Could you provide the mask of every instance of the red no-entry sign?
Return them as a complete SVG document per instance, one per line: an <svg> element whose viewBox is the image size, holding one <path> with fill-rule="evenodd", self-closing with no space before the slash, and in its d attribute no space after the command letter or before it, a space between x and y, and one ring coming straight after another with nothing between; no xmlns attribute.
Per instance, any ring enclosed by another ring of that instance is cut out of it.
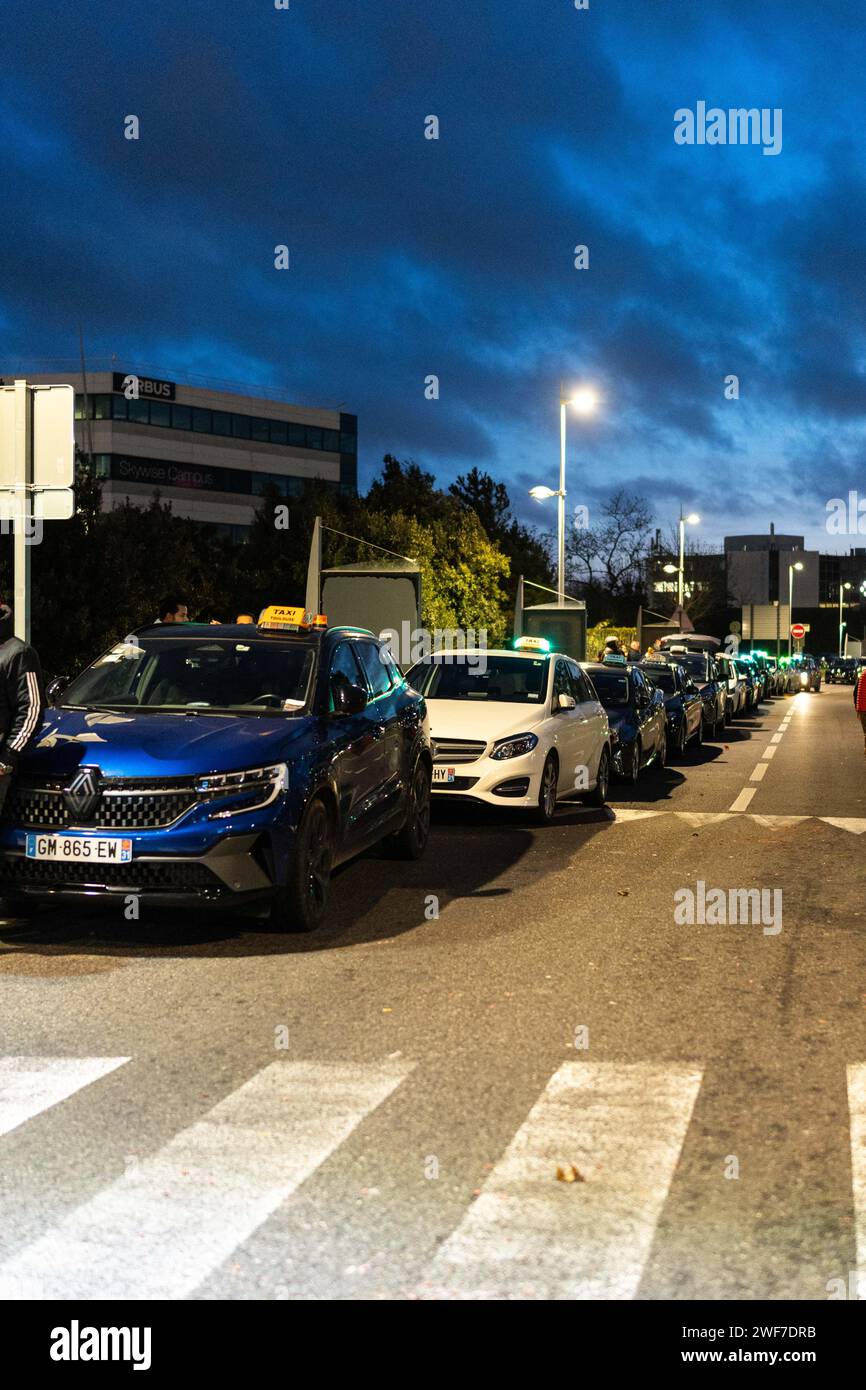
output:
<svg viewBox="0 0 866 1390"><path fill-rule="evenodd" d="M806 634L806 629L804 625L797 623L790 626L791 637L796 640L800 640L804 638Z"/></svg>

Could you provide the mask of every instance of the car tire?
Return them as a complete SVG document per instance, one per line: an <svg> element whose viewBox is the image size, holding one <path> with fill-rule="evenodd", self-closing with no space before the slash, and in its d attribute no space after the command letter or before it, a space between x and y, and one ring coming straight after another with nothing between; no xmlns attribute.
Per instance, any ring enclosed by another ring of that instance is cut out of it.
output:
<svg viewBox="0 0 866 1390"><path fill-rule="evenodd" d="M680 722L676 744L673 756L678 760L682 759L685 755L687 742L686 731L686 720L684 715Z"/></svg>
<svg viewBox="0 0 866 1390"><path fill-rule="evenodd" d="M402 829L394 838L395 848L399 857L409 860L417 860L423 855L430 833L432 767L422 756L416 762L410 787L406 821Z"/></svg>
<svg viewBox="0 0 866 1390"><path fill-rule="evenodd" d="M657 773L663 773L667 760L667 737L666 730L662 730L661 744L657 746L655 754L655 769Z"/></svg>
<svg viewBox="0 0 866 1390"><path fill-rule="evenodd" d="M544 825L550 824L555 814L557 795L557 786L559 771L557 759L555 753L549 753L543 768L540 782L538 803L535 814L535 818L538 823Z"/></svg>
<svg viewBox="0 0 866 1390"><path fill-rule="evenodd" d="M631 785L636 785L639 779L641 767L641 757L642 747L640 738L637 738L632 746L631 755L627 766L627 770L624 771L624 781Z"/></svg>
<svg viewBox="0 0 866 1390"><path fill-rule="evenodd" d="M696 733L694 737L695 745L699 750L702 747L704 739L704 728L703 713L699 722L698 723Z"/></svg>
<svg viewBox="0 0 866 1390"><path fill-rule="evenodd" d="M297 833L286 886L278 891L271 914L273 924L283 930L312 932L320 925L326 911L335 846L335 835L333 818L324 800L318 796L310 801L304 812Z"/></svg>
<svg viewBox="0 0 866 1390"><path fill-rule="evenodd" d="M582 798L585 804L601 808L606 805L610 776L610 750L605 746L602 751L599 761L595 788Z"/></svg>

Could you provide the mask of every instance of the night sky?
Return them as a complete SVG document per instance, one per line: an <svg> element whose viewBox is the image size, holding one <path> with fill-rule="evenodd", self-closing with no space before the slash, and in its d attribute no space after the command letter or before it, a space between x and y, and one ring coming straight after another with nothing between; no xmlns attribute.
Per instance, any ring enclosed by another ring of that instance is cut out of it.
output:
<svg viewBox="0 0 866 1390"><path fill-rule="evenodd" d="M505 481L522 516L552 526L554 511L525 497L534 482L557 486L559 381L597 383L604 400L597 419L570 423L569 504L596 507L618 485L647 493L663 528L685 507L702 513L701 539L776 525L827 551L866 541L826 535L825 502L866 484L862 463L866 398L866 194L863 149L866 25L852 0L595 0L582 12L569 0L292 0L287 12L267 0L80 0L75 4L4 0L0 90L3 274L0 283L0 365L7 370L76 365L79 318L93 367L116 353L123 368L277 388L298 403L340 406L359 415L362 487L387 451L414 458L444 483L475 464ZM674 112L698 105L782 109L783 149L774 157L755 145L676 145ZM290 270L274 269L275 245L289 246ZM590 269L574 269L575 245L589 245ZM140 117L140 139L124 139L126 115ZM727 375L739 376L740 400L724 399ZM440 140L424 139L426 116L439 117ZM440 399L424 399L429 374L440 377Z"/></svg>

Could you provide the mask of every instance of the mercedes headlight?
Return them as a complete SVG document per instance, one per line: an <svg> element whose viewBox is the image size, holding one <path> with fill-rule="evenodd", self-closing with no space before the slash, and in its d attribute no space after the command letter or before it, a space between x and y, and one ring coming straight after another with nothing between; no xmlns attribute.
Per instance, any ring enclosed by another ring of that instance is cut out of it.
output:
<svg viewBox="0 0 866 1390"><path fill-rule="evenodd" d="M809 676L806 671L802 671L799 678L801 686L806 686L809 680Z"/></svg>
<svg viewBox="0 0 866 1390"><path fill-rule="evenodd" d="M532 733L526 733L497 742L490 756L496 760L504 760L525 755L534 749L538 743L538 738Z"/></svg>
<svg viewBox="0 0 866 1390"><path fill-rule="evenodd" d="M289 785L289 769L286 763L228 773L214 774L199 778L196 783L196 791L211 796L232 796L233 804L229 809L211 812L213 818L226 818L240 813L264 808L273 802L281 792L286 791Z"/></svg>

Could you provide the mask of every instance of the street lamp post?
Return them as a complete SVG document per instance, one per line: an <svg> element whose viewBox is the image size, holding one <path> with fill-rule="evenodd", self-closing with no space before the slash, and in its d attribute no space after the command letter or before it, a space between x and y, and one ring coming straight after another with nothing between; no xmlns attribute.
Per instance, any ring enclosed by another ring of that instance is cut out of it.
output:
<svg viewBox="0 0 866 1390"><path fill-rule="evenodd" d="M530 488L530 495L538 501L556 497L558 501L558 523L557 602L562 608L565 598L565 509L566 487L566 408L570 405L583 415L593 414L598 402L597 392L589 387L582 387L569 397L560 396L560 455L559 488L554 490L542 485Z"/></svg>
<svg viewBox="0 0 866 1390"><path fill-rule="evenodd" d="M843 584L840 582L839 599L839 652L840 658L843 654L843 632L846 625L843 621L843 607L844 593L852 587L851 583L847 582Z"/></svg>
<svg viewBox="0 0 866 1390"><path fill-rule="evenodd" d="M697 514L691 513L687 516L683 516L681 509L678 526L679 530L679 565L668 564L663 567L663 571L668 574L677 574L678 609L682 612L684 601L684 575L685 553L685 524L694 525L699 524L700 518Z"/></svg>
<svg viewBox="0 0 866 1390"><path fill-rule="evenodd" d="M793 653L792 645L793 641L790 629L793 623L793 579L794 571L802 571L804 567L803 562L796 562L788 565L789 575L789 623L788 646L788 656L790 660Z"/></svg>

